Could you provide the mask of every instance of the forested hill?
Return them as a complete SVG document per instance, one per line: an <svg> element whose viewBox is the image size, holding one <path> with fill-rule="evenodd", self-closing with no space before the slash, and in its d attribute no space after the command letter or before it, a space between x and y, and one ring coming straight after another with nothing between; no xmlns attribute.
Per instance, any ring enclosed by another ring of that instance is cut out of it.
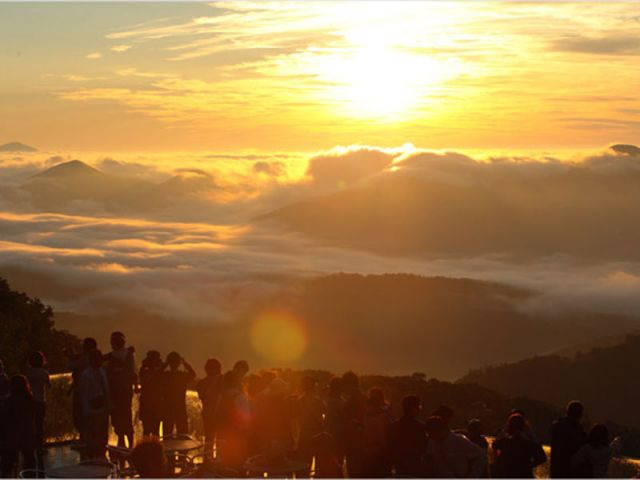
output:
<svg viewBox="0 0 640 480"><path fill-rule="evenodd" d="M472 371L460 379L458 383L474 383L508 395L522 395L560 406L573 399L579 399L584 401L593 419L602 421L611 420L630 426L640 427L640 416L637 409L640 404L640 376L636 370L640 362L640 335L630 335L619 345L602 348L595 348L586 353L579 353L573 358L556 355L534 357L513 363L488 367Z"/></svg>
<svg viewBox="0 0 640 480"><path fill-rule="evenodd" d="M53 310L38 300L30 297L23 293L12 290L4 279L0 278L0 357L3 361L8 372L13 373L25 367L29 355L35 351L41 351L45 354L52 372L63 371L67 365L63 352L66 348L78 349L80 341L77 337L64 330L58 330L54 329Z"/></svg>

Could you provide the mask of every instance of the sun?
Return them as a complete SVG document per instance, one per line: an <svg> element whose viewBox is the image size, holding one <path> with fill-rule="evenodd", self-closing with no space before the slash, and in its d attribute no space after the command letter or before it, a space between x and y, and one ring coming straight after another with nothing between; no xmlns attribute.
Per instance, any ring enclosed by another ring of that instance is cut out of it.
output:
<svg viewBox="0 0 640 480"><path fill-rule="evenodd" d="M345 38L350 43L349 47L336 52L325 52L316 56L317 69L320 79L326 86L323 95L343 113L349 116L391 122L409 119L413 112L422 111L438 101L438 90L443 83L460 73L460 64L453 59L437 57L413 50L405 45L406 38L399 29L391 28L385 30L360 28L346 33Z"/></svg>

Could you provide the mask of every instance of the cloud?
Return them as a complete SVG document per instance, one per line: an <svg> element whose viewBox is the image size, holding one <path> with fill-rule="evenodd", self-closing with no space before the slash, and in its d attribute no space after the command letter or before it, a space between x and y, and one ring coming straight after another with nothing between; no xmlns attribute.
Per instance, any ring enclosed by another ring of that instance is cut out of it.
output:
<svg viewBox="0 0 640 480"><path fill-rule="evenodd" d="M253 164L252 170L256 173L260 173L268 175L273 177L277 177L281 176L285 173L286 169L285 165L281 162L276 162L258 161Z"/></svg>
<svg viewBox="0 0 640 480"><path fill-rule="evenodd" d="M307 170L307 176L311 178L314 183L322 187L328 187L334 189L340 189L350 186L363 179L381 172L391 165L393 159L402 153L402 149L381 149L364 146L352 146L350 147L337 147L327 152L310 158Z"/></svg>
<svg viewBox="0 0 640 480"><path fill-rule="evenodd" d="M132 45L121 44L119 45L115 45L109 49L117 53L122 53L127 51L131 49L132 47Z"/></svg>
<svg viewBox="0 0 640 480"><path fill-rule="evenodd" d="M99 52L92 52L86 55L85 56L86 59L95 60L102 58L102 54Z"/></svg>
<svg viewBox="0 0 640 480"><path fill-rule="evenodd" d="M631 36L622 36L616 35L593 38L579 35L574 35L558 39L552 42L549 48L555 51L561 51L600 55L640 55L640 39L637 35Z"/></svg>

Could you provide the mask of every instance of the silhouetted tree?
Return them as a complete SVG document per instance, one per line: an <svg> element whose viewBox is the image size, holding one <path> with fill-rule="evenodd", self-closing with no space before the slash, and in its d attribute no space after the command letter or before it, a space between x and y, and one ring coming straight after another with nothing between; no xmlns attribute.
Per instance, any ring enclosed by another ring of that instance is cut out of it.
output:
<svg viewBox="0 0 640 480"><path fill-rule="evenodd" d="M64 330L58 330L54 328L53 312L50 306L44 305L39 299L31 298L27 294L12 290L5 279L0 278L0 354L9 372L15 372L24 366L29 355L34 351L43 351L53 372L64 370L67 362L63 353L65 348L79 348L80 342L77 337Z"/></svg>

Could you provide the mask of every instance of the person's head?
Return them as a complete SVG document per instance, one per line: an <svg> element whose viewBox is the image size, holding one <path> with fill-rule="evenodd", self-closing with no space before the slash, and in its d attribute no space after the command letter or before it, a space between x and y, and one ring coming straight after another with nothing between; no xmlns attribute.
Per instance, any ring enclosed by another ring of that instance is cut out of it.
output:
<svg viewBox="0 0 640 480"><path fill-rule="evenodd" d="M89 366L92 368L97 369L101 367L103 362L103 356L102 352L98 349L94 349L89 352Z"/></svg>
<svg viewBox="0 0 640 480"><path fill-rule="evenodd" d="M483 427L481 422L479 419L475 418L476 419L472 419L467 422L467 431L468 431L470 435L475 436L473 437L481 436L483 431Z"/></svg>
<svg viewBox="0 0 640 480"><path fill-rule="evenodd" d="M369 390L368 394L367 403L370 407L377 408L385 406L387 403L384 395L384 391L378 387L374 387Z"/></svg>
<svg viewBox="0 0 640 480"><path fill-rule="evenodd" d="M342 383L343 391L348 394L353 394L359 390L359 377L354 372L350 371L342 374Z"/></svg>
<svg viewBox="0 0 640 480"><path fill-rule="evenodd" d="M282 398L288 394L289 390L289 384L284 380L282 378L276 377L271 382L268 387L266 391L270 396L278 398Z"/></svg>
<svg viewBox="0 0 640 480"><path fill-rule="evenodd" d="M44 355L41 351L37 351L32 353L29 358L29 365L33 368L41 368L46 364L46 360Z"/></svg>
<svg viewBox="0 0 640 480"><path fill-rule="evenodd" d="M515 436L525 431L526 427L526 421L523 415L519 414L520 413L515 413L510 415L507 422L507 433L512 436Z"/></svg>
<svg viewBox="0 0 640 480"><path fill-rule="evenodd" d="M126 342L124 333L120 331L116 331L111 334L110 341L111 346L113 350L118 350L124 348Z"/></svg>
<svg viewBox="0 0 640 480"><path fill-rule="evenodd" d="M234 364L233 371L237 373L239 376L241 380L249 371L249 365L247 361L243 360L239 360Z"/></svg>
<svg viewBox="0 0 640 480"><path fill-rule="evenodd" d="M82 343L82 346L83 352L88 353L93 350L97 349L97 342L95 338L89 337L85 337Z"/></svg>
<svg viewBox="0 0 640 480"><path fill-rule="evenodd" d="M329 383L329 394L334 397L338 397L342 395L343 390L343 386L342 381L340 377L335 376L333 377L332 377Z"/></svg>
<svg viewBox="0 0 640 480"><path fill-rule="evenodd" d="M609 445L609 433L608 429L606 425L600 424L595 424L591 429L588 436L588 443L595 448L600 448L605 447Z"/></svg>
<svg viewBox="0 0 640 480"><path fill-rule="evenodd" d="M579 401L571 401L567 406L566 413L567 417L573 420L578 421L582 418L584 411L584 405Z"/></svg>
<svg viewBox="0 0 640 480"><path fill-rule="evenodd" d="M519 414L526 418L525 412L522 409L518 408L514 408L510 410L509 415L509 416L515 414Z"/></svg>
<svg viewBox="0 0 640 480"><path fill-rule="evenodd" d="M177 370L182 362L182 358L180 354L175 351L171 351L167 356L166 362L171 370Z"/></svg>
<svg viewBox="0 0 640 480"><path fill-rule="evenodd" d="M301 380L300 387L301 391L306 394L311 394L315 392L317 381L316 383L316 379L310 376L304 376Z"/></svg>
<svg viewBox="0 0 640 480"><path fill-rule="evenodd" d="M31 388L27 377L23 375L17 374L12 377L10 381L9 389L11 396L32 396Z"/></svg>
<svg viewBox="0 0 640 480"><path fill-rule="evenodd" d="M155 350L151 350L147 352L146 356L143 360L143 365L149 368L160 367L162 364L162 360L160 352Z"/></svg>
<svg viewBox="0 0 640 480"><path fill-rule="evenodd" d="M135 469L141 478L164 478L168 477L166 463L166 457L163 444L156 439L151 438L142 440L134 449L131 454L131 460Z"/></svg>
<svg viewBox="0 0 640 480"><path fill-rule="evenodd" d="M206 375L209 377L215 377L220 375L222 370L221 363L217 359L211 358L206 361L204 368Z"/></svg>
<svg viewBox="0 0 640 480"><path fill-rule="evenodd" d="M454 415L454 410L450 407L444 404L442 404L431 412L431 416L436 416L442 418L446 425L448 426Z"/></svg>
<svg viewBox="0 0 640 480"><path fill-rule="evenodd" d="M437 416L430 416L425 422L425 430L431 439L437 441L441 441L445 438L449 431L446 423L441 417Z"/></svg>
<svg viewBox="0 0 640 480"><path fill-rule="evenodd" d="M421 402L420 398L416 395L408 395L403 398L402 403L402 408L404 417L414 418L418 417L421 409Z"/></svg>

